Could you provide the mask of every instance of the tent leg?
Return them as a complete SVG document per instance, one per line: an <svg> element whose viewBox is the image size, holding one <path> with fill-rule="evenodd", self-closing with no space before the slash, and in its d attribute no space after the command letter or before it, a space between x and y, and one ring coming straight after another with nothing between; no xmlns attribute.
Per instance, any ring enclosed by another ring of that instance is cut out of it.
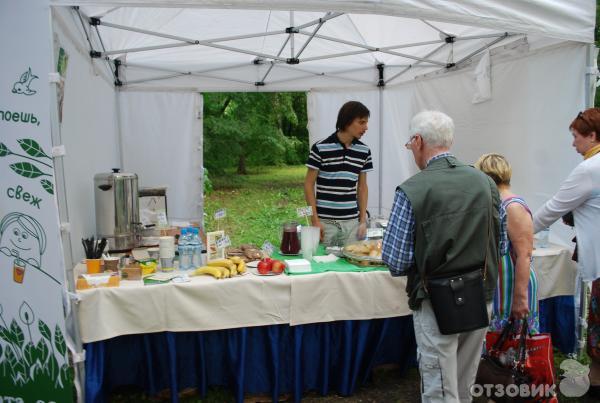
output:
<svg viewBox="0 0 600 403"><path fill-rule="evenodd" d="M579 290L580 290L578 316L578 326L577 331L578 339L577 354L580 358L585 350L586 342L587 326L586 315L588 308L588 288L587 283L580 279ZM595 89L596 78L598 74L596 59L595 44L589 44L586 51L587 65L587 69L584 82L585 88L585 100L586 108L594 107Z"/></svg>
<svg viewBox="0 0 600 403"><path fill-rule="evenodd" d="M378 189L378 217L381 218L382 216L382 198L383 176L383 117L383 92L384 86L379 87L379 142L378 181L379 184Z"/></svg>

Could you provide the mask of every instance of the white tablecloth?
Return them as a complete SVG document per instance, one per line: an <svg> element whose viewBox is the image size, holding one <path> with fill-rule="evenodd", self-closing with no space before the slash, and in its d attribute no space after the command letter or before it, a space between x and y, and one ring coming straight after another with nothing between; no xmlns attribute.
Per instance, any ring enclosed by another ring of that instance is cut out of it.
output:
<svg viewBox="0 0 600 403"><path fill-rule="evenodd" d="M102 340L122 335L168 331L188 331L211 330L290 323L290 278L284 275L268 277L256 276L249 273L243 276L227 279L217 280L209 276L192 277L189 283L173 283L144 286L141 280L135 281L121 280L121 287L91 289L78 292L79 298L79 321L81 338L84 343Z"/></svg>
<svg viewBox="0 0 600 403"><path fill-rule="evenodd" d="M546 248L538 248L533 251L533 263L538 281L538 299L540 300L552 297L568 295L574 295L576 284L577 266L575 262L571 260L572 252L569 248L559 245L551 244Z"/></svg>
<svg viewBox="0 0 600 403"><path fill-rule="evenodd" d="M251 273L231 279L216 280L209 276L192 277L191 282L187 283L144 286L142 282L122 280L119 288L102 288L80 291L79 314L80 332L83 342L93 342L123 335L167 331L200 331L281 324L297 325L342 320L370 319L410 315L405 288L406 277L393 277L386 271L343 273L337 272L292 276L257 276ZM538 298L542 299L562 295L573 295L575 287L576 264L570 259L571 251L564 247L550 244L550 248L534 250L534 266L538 279ZM84 266L79 264L74 273L82 272Z"/></svg>
<svg viewBox="0 0 600 403"><path fill-rule="evenodd" d="M290 324L295 325L342 320L353 320L383 318L388 317L411 315L412 313L408 306L408 299L406 291L406 277L392 277L388 271L377 271L373 272L329 272L313 275L295 276L291 284Z"/></svg>
<svg viewBox="0 0 600 403"><path fill-rule="evenodd" d="M80 333L83 342L93 342L122 335L168 331L200 331L280 324L298 324L345 320L380 318L409 315L405 286L405 278L392 278L387 271L356 273L342 273L332 272L294 276L258 276L251 273L236 278L217 280L209 276L192 277L189 283L144 286L142 282L122 280L120 287L91 289L78 292ZM81 264L74 272L81 272Z"/></svg>

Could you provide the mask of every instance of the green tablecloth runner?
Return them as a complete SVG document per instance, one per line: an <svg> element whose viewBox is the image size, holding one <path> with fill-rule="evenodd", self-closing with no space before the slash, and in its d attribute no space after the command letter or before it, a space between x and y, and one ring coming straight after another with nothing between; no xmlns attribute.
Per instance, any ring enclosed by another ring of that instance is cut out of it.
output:
<svg viewBox="0 0 600 403"><path fill-rule="evenodd" d="M285 271L287 275L299 275L321 273L329 271L342 272L357 272L380 271L388 271L387 266L360 266L349 263L345 258L341 257L337 261L326 263L319 263L312 260L310 262L312 271L304 273L289 273L286 267ZM275 251L272 256L273 259L284 260L302 259L302 255L296 256L288 256L282 255ZM324 245L320 244L317 251L316 256L321 256L326 255Z"/></svg>

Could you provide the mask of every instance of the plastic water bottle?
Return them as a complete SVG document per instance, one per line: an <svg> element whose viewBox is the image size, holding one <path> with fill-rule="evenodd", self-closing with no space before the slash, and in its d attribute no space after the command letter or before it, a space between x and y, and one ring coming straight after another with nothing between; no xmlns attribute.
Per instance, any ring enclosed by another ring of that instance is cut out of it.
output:
<svg viewBox="0 0 600 403"><path fill-rule="evenodd" d="M196 268L202 266L202 246L199 237L199 232L198 228L191 228L192 234L191 239L189 245L191 249L192 261L192 268Z"/></svg>
<svg viewBox="0 0 600 403"><path fill-rule="evenodd" d="M184 227L181 231L181 235L179 238L178 246L179 260L179 270L188 270L191 266L191 250L189 244L188 229Z"/></svg>

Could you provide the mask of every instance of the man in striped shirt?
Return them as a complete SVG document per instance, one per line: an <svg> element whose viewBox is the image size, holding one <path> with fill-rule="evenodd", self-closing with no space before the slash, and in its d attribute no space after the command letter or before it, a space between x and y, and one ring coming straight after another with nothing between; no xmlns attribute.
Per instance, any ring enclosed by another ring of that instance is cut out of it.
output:
<svg viewBox="0 0 600 403"><path fill-rule="evenodd" d="M360 139L368 129L369 109L361 103L356 101L349 101L342 106L338 114L335 133L312 145L306 165L308 169L304 186L306 201L313 209L312 225L320 228L322 242L326 245L342 246L348 241L364 237L366 230L368 191L366 173L373 169L370 149Z"/></svg>

